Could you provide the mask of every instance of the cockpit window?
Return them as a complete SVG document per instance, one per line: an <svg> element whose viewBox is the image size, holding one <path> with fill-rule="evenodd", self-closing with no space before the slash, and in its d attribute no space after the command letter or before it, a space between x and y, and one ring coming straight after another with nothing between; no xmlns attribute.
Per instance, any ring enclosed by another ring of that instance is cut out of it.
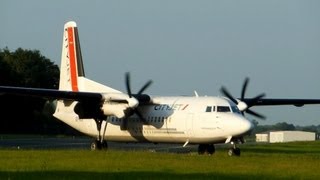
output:
<svg viewBox="0 0 320 180"><path fill-rule="evenodd" d="M230 110L229 106L217 106L217 112L230 112Z"/></svg>
<svg viewBox="0 0 320 180"><path fill-rule="evenodd" d="M206 112L211 112L212 110L212 106L207 106L206 108Z"/></svg>
<svg viewBox="0 0 320 180"><path fill-rule="evenodd" d="M207 105L205 113L206 112L215 112L215 106L208 106Z"/></svg>
<svg viewBox="0 0 320 180"><path fill-rule="evenodd" d="M232 111L235 113L241 114L240 110L236 107L238 106L231 106Z"/></svg>

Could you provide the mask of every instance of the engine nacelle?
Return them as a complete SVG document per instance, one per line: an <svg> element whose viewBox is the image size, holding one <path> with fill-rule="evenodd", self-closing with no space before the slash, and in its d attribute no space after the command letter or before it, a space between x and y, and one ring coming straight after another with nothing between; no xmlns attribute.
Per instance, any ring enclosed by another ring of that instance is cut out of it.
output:
<svg viewBox="0 0 320 180"><path fill-rule="evenodd" d="M104 94L103 96L105 103L114 103L124 104L128 105L126 107L134 108L138 107L139 103L139 101L134 97L130 97L126 94L120 93L106 93L108 94ZM115 104L111 104L113 105Z"/></svg>
<svg viewBox="0 0 320 180"><path fill-rule="evenodd" d="M130 107L126 104L109 103L105 103L101 108L102 112L103 110L104 115L109 116L116 116L118 118L124 118L126 116L126 112L129 108Z"/></svg>

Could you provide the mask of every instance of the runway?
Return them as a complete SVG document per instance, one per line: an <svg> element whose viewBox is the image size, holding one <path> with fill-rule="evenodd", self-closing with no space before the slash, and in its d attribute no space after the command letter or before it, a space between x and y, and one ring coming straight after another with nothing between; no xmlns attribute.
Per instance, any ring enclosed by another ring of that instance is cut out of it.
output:
<svg viewBox="0 0 320 180"><path fill-rule="evenodd" d="M90 150L90 144L94 139L88 137L82 136L62 137L38 136L8 135L0 136L0 149L31 149L29 150L36 149L40 149L47 150L54 149L52 150L65 149L73 149L86 150ZM128 143L108 142L108 149L113 150L111 149L126 150L145 150L157 152L171 152L180 153L197 152L197 145L189 145L186 147L182 147L183 144L164 144L142 143Z"/></svg>
<svg viewBox="0 0 320 180"><path fill-rule="evenodd" d="M11 136L11 134L8 138L7 136L3 137L1 135L0 144L0 148L13 149L85 149L90 147L90 139L85 137L57 137L35 136L28 136L24 137L20 135L16 136L15 135Z"/></svg>

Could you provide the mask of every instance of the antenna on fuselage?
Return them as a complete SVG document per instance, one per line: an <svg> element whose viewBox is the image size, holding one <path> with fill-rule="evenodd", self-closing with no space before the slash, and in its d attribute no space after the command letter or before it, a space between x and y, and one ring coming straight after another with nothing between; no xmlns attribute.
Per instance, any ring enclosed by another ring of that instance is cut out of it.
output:
<svg viewBox="0 0 320 180"><path fill-rule="evenodd" d="M196 90L195 89L194 93L196 97L200 97L199 96Z"/></svg>

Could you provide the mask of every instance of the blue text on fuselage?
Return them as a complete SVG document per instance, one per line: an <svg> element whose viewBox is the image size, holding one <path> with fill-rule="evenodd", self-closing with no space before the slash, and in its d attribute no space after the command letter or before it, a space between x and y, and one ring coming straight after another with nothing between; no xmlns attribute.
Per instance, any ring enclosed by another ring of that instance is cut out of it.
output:
<svg viewBox="0 0 320 180"><path fill-rule="evenodd" d="M185 110L187 108L188 104L158 104L160 105L155 105L154 108L154 110L161 111L159 110L164 111L180 110Z"/></svg>

